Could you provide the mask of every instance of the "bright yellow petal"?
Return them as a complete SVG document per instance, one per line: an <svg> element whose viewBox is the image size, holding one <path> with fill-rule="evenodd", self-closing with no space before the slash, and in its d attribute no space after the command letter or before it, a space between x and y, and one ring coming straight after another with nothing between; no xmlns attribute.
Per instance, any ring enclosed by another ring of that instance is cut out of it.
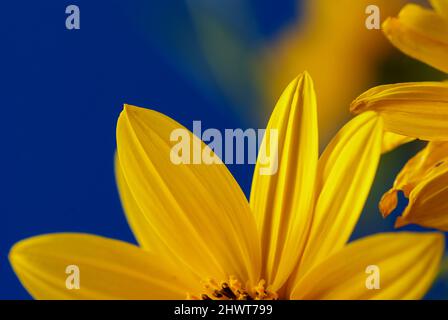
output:
<svg viewBox="0 0 448 320"><path fill-rule="evenodd" d="M397 134L390 132L385 132L383 136L382 152L383 154L392 151L398 147L402 145L410 142L416 139L414 138Z"/></svg>
<svg viewBox="0 0 448 320"><path fill-rule="evenodd" d="M350 121L335 137L328 146L319 161L317 180L317 198L314 217L305 252L298 268L296 278L302 275L315 265L336 251L341 249L347 242L359 218L372 185L380 158L383 129L381 118L374 112L366 112ZM290 282L295 282L293 277Z"/></svg>
<svg viewBox="0 0 448 320"><path fill-rule="evenodd" d="M415 156L408 161L397 176L393 186L389 191L384 194L379 204L380 210L384 217L386 217L396 208L398 200L397 195L398 191L403 191L404 195L409 198L411 193L416 187L420 183L425 180L431 181L431 176L435 168L437 172L441 168L437 168L448 158L448 142L430 142L426 147Z"/></svg>
<svg viewBox="0 0 448 320"><path fill-rule="evenodd" d="M127 186L155 236L195 273L204 278L215 278L219 281L231 275L246 281L258 282L260 263L259 241L254 219L245 196L234 179L223 164L176 164L171 161L170 155L172 147L178 143L170 141L171 134L176 130L183 130L193 145L211 152L200 140L175 121L155 111L126 105L117 123L117 147L119 160Z"/></svg>
<svg viewBox="0 0 448 320"><path fill-rule="evenodd" d="M444 17L433 11L414 4L408 4L401 11L398 18L389 18L383 24L382 29L392 44L408 55L414 58L422 61L432 66L445 72L448 72L448 18ZM446 10L446 6L438 5L439 10Z"/></svg>
<svg viewBox="0 0 448 320"><path fill-rule="evenodd" d="M448 19L448 1L446 0L429 0L432 6L436 11L438 13L446 19Z"/></svg>
<svg viewBox="0 0 448 320"><path fill-rule="evenodd" d="M152 227L135 200L123 175L121 166L119 162L118 155L115 158L115 173L121 200L126 216L128 222L137 240L142 248L159 256L164 256L166 262L183 270L183 275L186 276L194 277L194 274L190 271L188 266L179 258L176 252L175 252L162 241L158 237L153 231Z"/></svg>
<svg viewBox="0 0 448 320"><path fill-rule="evenodd" d="M261 146L262 151L266 144L271 130L278 132L278 172L273 175L260 175L261 170L260 157L255 169L250 200L251 207L255 215L262 239L262 244L264 275L268 283L272 285L273 290L277 290L286 281L298 260L305 242L308 228L312 218L312 205L318 154L318 143L316 101L312 80L308 74L304 73L293 81L288 86L277 103L267 127L266 136Z"/></svg>
<svg viewBox="0 0 448 320"><path fill-rule="evenodd" d="M383 118L386 130L398 134L425 140L448 140L448 83L444 82L417 82L415 83L404 83L378 86L367 91L358 97L351 105L351 111L356 114L369 110L377 111Z"/></svg>
<svg viewBox="0 0 448 320"><path fill-rule="evenodd" d="M371 299L421 299L430 287L438 272L444 249L444 238L442 234L436 233L391 233L371 236L352 243L320 264L304 277L297 285L292 293L291 299L344 299L353 300L360 299L364 300ZM367 289L366 282L371 274L366 273L367 266L377 266L379 270L379 289Z"/></svg>
<svg viewBox="0 0 448 320"><path fill-rule="evenodd" d="M141 247L147 250L155 252L162 252L167 248L163 244L152 231L152 227L140 209L131 192L124 177L117 154L115 157L115 173L116 181L119 191L121 202L126 215L127 220L133 232L133 233Z"/></svg>
<svg viewBox="0 0 448 320"><path fill-rule="evenodd" d="M142 250L135 246L119 241L91 235L81 234L52 234L30 238L17 243L10 252L9 258L14 270L24 286L34 298L39 299L184 299L190 290L199 290L194 283L186 282L182 275L182 270L167 268L162 259ZM79 270L79 289L68 289L66 284L75 284L69 277L74 275L74 271L66 268L70 266L77 266Z"/></svg>

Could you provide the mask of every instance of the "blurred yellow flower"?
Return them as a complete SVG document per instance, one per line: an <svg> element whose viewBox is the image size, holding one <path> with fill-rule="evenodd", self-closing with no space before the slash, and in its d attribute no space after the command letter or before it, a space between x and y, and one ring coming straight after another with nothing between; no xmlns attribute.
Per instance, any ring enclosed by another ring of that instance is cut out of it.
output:
<svg viewBox="0 0 448 320"><path fill-rule="evenodd" d="M403 191L404 195L409 199L409 203L402 215L397 220L396 226L399 227L412 223L418 224L427 227L448 231L448 203L447 199L448 195L448 142L430 142L425 148L409 161L403 168L395 180L393 188L386 193L382 198L380 204L380 209L385 218L397 207L397 195L398 191Z"/></svg>
<svg viewBox="0 0 448 320"><path fill-rule="evenodd" d="M409 4L404 7L397 18L388 18L383 25L383 30L389 40L398 48L405 53L412 57L422 61L442 71L448 73L448 5L446 0L430 0L434 10L427 9L415 4Z"/></svg>
<svg viewBox="0 0 448 320"><path fill-rule="evenodd" d="M364 26L367 18L366 9L369 5L374 4L380 8L381 17L385 17L395 14L405 1L399 0L380 0L373 3L369 0L341 0L337 1L327 0L309 0L303 2L304 10L299 20L288 28L277 38L267 45L262 51L260 71L260 80L268 107L274 101L284 87L292 77L303 70L307 70L313 75L319 99L318 107L320 132L322 141L326 142L350 116L347 108L353 97L374 84L378 76L378 65L384 62L391 49L380 30L369 30Z"/></svg>
<svg viewBox="0 0 448 320"><path fill-rule="evenodd" d="M353 97L376 83L381 76L379 69L393 51L380 30L368 30L364 24L369 16L366 10L372 3L380 8L380 19L396 14L405 1L401 0L378 0L374 2L367 0L297 0L297 11L295 20L291 23L283 26L281 30L270 38L256 41L254 45L240 34L238 28L232 27L199 1L189 1L189 7L206 61L214 80L239 112L264 123L267 115L271 113L275 101L289 81L299 73L307 69L313 76L319 98L318 113L321 147L325 145L333 135L350 116L347 107ZM237 1L229 4L236 12L234 19L239 21L238 26L246 25L248 29L256 23L254 13L246 6L248 1ZM280 2L271 6L283 6Z"/></svg>
<svg viewBox="0 0 448 320"><path fill-rule="evenodd" d="M224 164L176 165L170 161L170 132L183 127L173 120L157 112L126 105L117 123L117 144L116 177L127 218L141 248L118 241L85 234L60 234L39 236L19 242L11 249L10 262L23 284L36 299L181 299L186 297L204 299L417 299L424 295L438 272L440 260L444 250L444 239L440 233L395 233L375 235L347 244L370 189L379 162L383 133L383 120L375 112L365 112L351 121L335 136L318 160L317 106L312 80L306 73L297 78L287 87L273 111L267 128L277 130L279 137L278 152L279 166L275 176L260 175L256 167L249 203ZM65 283L67 265L77 265L81 273L80 290L67 290ZM367 289L365 269L373 265L381 269L381 289Z"/></svg>
<svg viewBox="0 0 448 320"><path fill-rule="evenodd" d="M448 204L446 198L448 191L448 82L416 82L385 85L370 89L360 96L352 103L351 110L356 114L368 110L376 111L383 117L385 129L389 131L388 146L382 146L389 150L414 138L431 141L424 150L419 153L405 165L395 180L393 188L384 194L379 205L382 214L386 217L397 207L397 191L403 191L405 197L409 198L409 203L400 217L396 220L396 228L412 223L427 227L448 231L448 219L446 215ZM430 0L434 10L427 9L415 4L405 5L397 18L388 18L383 25L383 31L392 44L407 54L445 72L448 72L448 0Z"/></svg>

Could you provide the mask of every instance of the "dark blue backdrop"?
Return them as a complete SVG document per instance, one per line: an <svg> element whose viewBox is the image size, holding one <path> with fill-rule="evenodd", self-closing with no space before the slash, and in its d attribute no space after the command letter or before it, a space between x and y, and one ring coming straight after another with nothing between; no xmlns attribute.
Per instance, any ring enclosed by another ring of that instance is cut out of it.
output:
<svg viewBox="0 0 448 320"><path fill-rule="evenodd" d="M246 105L232 105L214 81L198 42L185 0L137 0L129 1L110 0L70 1L55 0L51 1L11 1L2 3L0 13L0 31L2 46L0 53L1 77L0 97L1 109L0 140L1 144L0 225L0 299L30 298L11 270L7 257L10 247L21 239L38 234L67 231L94 233L135 243L124 217L115 186L113 168L116 121L124 103L156 109L191 127L192 120L201 120L204 128L264 127L264 123L258 123L259 115L245 114ZM244 0L245 4L255 19L255 25L241 23L231 6L243 0L188 0L189 5L209 3L218 8L218 13L236 27L246 46L251 46L275 36L281 27L297 18L296 0L283 0L281 4L270 0ZM374 229L378 231L390 229L393 219L384 222L374 209L371 218L363 217L353 237L360 237ZM65 8L72 3L81 8L81 30L69 31L65 29ZM249 190L252 172L252 166L230 166L246 194ZM376 208L376 204L383 190L375 190L369 200L370 208ZM438 297L446 291L443 283L434 288L430 297ZM406 161L389 155L385 162L395 161L397 170ZM391 185L393 178L380 171L382 185Z"/></svg>
<svg viewBox="0 0 448 320"><path fill-rule="evenodd" d="M207 82L207 68L201 64L202 60L184 1L112 1L55 1L10 1L1 3L0 31L2 44L0 56L1 72L1 115L0 136L1 142L0 261L0 299L29 298L12 271L7 260L8 251L13 244L23 238L44 233L66 231L87 232L130 241L134 240L123 215L116 190L113 171L116 120L123 104L128 103L158 109L190 127L193 120L203 120L204 127L227 128L258 126L248 118L242 118L228 110L236 110L229 105L212 81ZM264 37L271 37L280 26L294 16L294 1L285 1L281 7L270 1L248 1L257 19L258 27ZM65 8L70 4L79 5L81 12L81 31L69 31L65 29ZM231 167L237 178L247 193L252 171L241 167ZM173 43L174 37L181 37L183 49L197 62L194 69ZM195 74L201 73L201 82Z"/></svg>

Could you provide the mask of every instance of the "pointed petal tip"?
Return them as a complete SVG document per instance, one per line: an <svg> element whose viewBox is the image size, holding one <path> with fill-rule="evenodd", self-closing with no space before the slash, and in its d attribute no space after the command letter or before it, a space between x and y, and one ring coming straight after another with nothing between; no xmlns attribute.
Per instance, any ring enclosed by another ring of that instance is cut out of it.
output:
<svg viewBox="0 0 448 320"><path fill-rule="evenodd" d="M310 79L311 81L312 78L310 74L306 69L301 75L302 76L307 79Z"/></svg>
<svg viewBox="0 0 448 320"><path fill-rule="evenodd" d="M121 113L122 114L126 114L128 115L137 113L149 109L142 108L137 106L126 104L123 105L123 109Z"/></svg>
<svg viewBox="0 0 448 320"><path fill-rule="evenodd" d="M52 236L49 234L45 235L38 235L23 239L15 243L11 248L8 254L8 259L11 265L16 273L17 275L18 267L25 265L30 252L35 244L39 242L47 237Z"/></svg>
<svg viewBox="0 0 448 320"><path fill-rule="evenodd" d="M395 209L397 207L398 201L397 190L395 189L391 189L385 193L382 197L379 203L379 209L383 217L383 218L387 218Z"/></svg>
<svg viewBox="0 0 448 320"><path fill-rule="evenodd" d="M160 112L153 109L146 108L128 104L124 104L122 112L120 113L120 117L124 115L125 116L129 119L136 119L140 117L146 116L146 117L150 116L156 118L162 119L166 119L170 121L174 121L170 117Z"/></svg>
<svg viewBox="0 0 448 320"><path fill-rule="evenodd" d="M25 255L28 248L37 240L45 236L43 235L38 235L40 236L36 236L23 239L15 243L11 248L8 255L9 260L15 260Z"/></svg>
<svg viewBox="0 0 448 320"><path fill-rule="evenodd" d="M292 83L297 83L295 84L302 82L300 81L304 81L304 83L313 83L313 80L311 76L308 71L304 70L306 71L304 71L296 76L291 82Z"/></svg>

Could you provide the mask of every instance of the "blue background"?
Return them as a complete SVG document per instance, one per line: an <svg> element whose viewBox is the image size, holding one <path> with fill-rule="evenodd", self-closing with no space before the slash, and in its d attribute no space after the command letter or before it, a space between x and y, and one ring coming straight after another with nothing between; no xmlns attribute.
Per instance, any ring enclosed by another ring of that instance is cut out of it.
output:
<svg viewBox="0 0 448 320"><path fill-rule="evenodd" d="M124 103L156 109L191 127L192 120L203 120L203 127L223 128L256 127L255 123L234 113L216 85L207 80L209 76L195 37L186 4L182 1L54 1L10 1L2 3L0 30L3 45L0 52L1 74L1 120L0 133L1 145L0 258L0 299L14 299L29 298L11 269L7 257L10 247L19 240L38 234L66 231L87 232L135 242L124 217L116 190L113 169L116 121ZM261 37L271 37L281 25L294 17L296 1L286 1L284 6L275 5L272 1L248 1L256 16ZM81 13L81 30L70 31L65 28L65 8L71 4L79 5ZM232 170L245 190L249 189L251 171L235 165ZM176 38L182 42L182 47L175 43Z"/></svg>
<svg viewBox="0 0 448 320"><path fill-rule="evenodd" d="M1 74L1 114L0 137L1 141L0 228L0 299L30 299L14 274L7 259L10 248L17 241L38 234L67 231L92 233L131 242L135 241L125 219L119 200L114 180L113 163L116 121L124 103L157 109L191 128L192 120L201 120L204 128L232 128L261 127L265 125L244 112L246 106L232 106L211 76L195 34L186 1L117 1L55 1L13 1L2 3L0 31L3 46L0 52ZM237 28L248 47L270 39L286 24L297 18L296 0L283 0L281 7L276 1L246 0L245 4L255 17L255 25L238 25L242 20L232 21L235 14L231 7L239 0L209 1L218 6L219 12ZM372 228L378 231L390 229L392 219L384 223L375 211L375 220L362 219L354 237L369 233ZM65 8L72 3L81 8L81 30L70 31L65 28ZM231 171L248 194L252 173L252 166L230 166ZM374 192L369 202L375 207L382 190ZM406 161L389 157L399 167ZM208 0L191 0L191 6ZM392 176L384 183L392 184Z"/></svg>

